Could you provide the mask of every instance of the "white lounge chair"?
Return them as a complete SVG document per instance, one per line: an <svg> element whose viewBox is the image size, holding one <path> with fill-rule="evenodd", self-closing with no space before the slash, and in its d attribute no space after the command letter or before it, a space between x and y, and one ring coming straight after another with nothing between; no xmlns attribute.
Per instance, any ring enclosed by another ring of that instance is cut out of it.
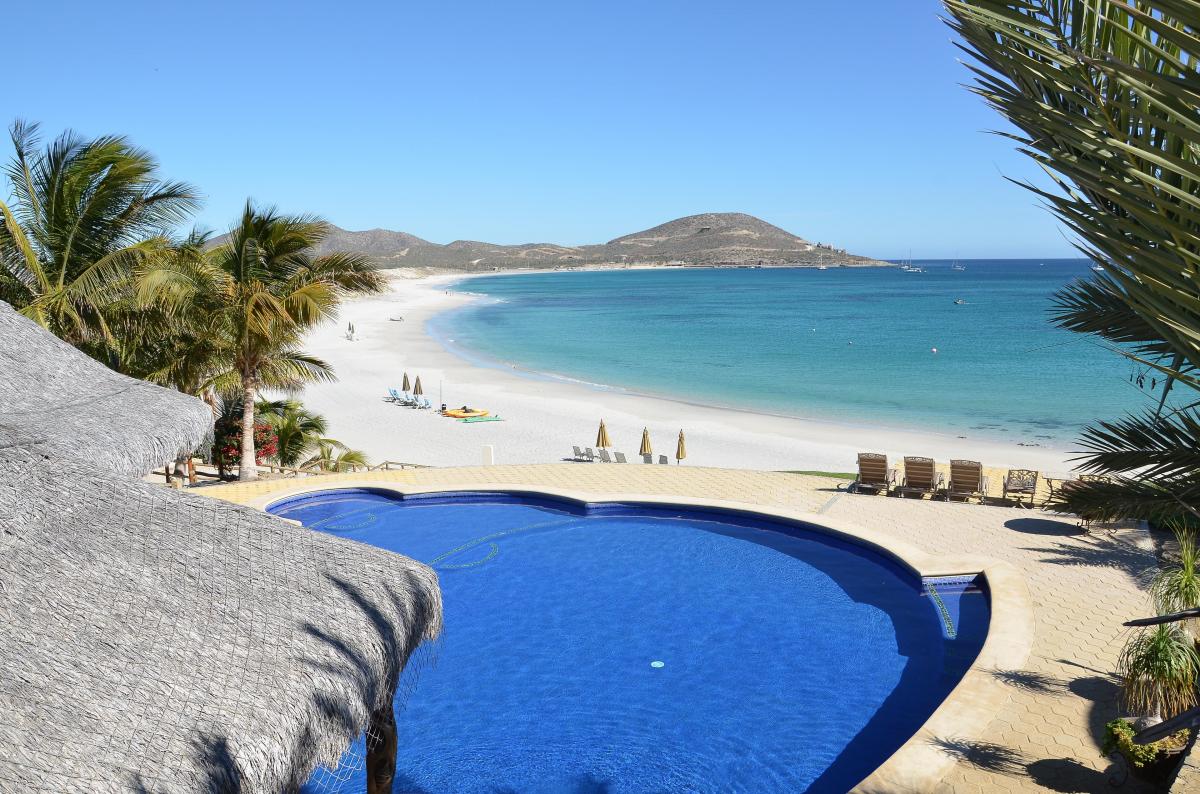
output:
<svg viewBox="0 0 1200 794"><path fill-rule="evenodd" d="M664 465L669 465L669 460L666 455L659 455L659 464Z"/></svg>
<svg viewBox="0 0 1200 794"><path fill-rule="evenodd" d="M654 464L654 456L651 454L642 455L643 461L646 464Z"/></svg>
<svg viewBox="0 0 1200 794"><path fill-rule="evenodd" d="M613 462L611 458L607 449L601 448L598 453L600 461L604 463L609 463Z"/></svg>
<svg viewBox="0 0 1200 794"><path fill-rule="evenodd" d="M577 461L581 461L585 460L584 455L581 449L577 446L573 446L573 460Z"/></svg>
<svg viewBox="0 0 1200 794"><path fill-rule="evenodd" d="M623 464L628 462L624 454L620 452L614 452L614 462Z"/></svg>
<svg viewBox="0 0 1200 794"><path fill-rule="evenodd" d="M592 448L585 448L584 453L584 458L589 462L595 462L596 458Z"/></svg>

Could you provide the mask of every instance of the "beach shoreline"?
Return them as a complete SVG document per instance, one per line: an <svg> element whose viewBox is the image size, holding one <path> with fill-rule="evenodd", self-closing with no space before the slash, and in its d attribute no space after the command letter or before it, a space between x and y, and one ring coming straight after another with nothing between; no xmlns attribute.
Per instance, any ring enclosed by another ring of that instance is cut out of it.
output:
<svg viewBox="0 0 1200 794"><path fill-rule="evenodd" d="M986 466L1034 468L1051 475L1064 475L1073 467L1069 450L930 431L765 414L745 409L696 404L522 370L514 364L481 361L469 351L455 352L453 340L440 341L427 327L431 318L468 304L477 298L450 290L451 285L467 278L537 272L523 270L481 274L454 272L389 272L387 293L346 302L338 318L311 331L304 348L334 366L338 382L309 385L302 394L307 407L327 417L331 436L379 461L387 460L442 466L481 464L484 444L493 446L495 463L545 463L570 459L573 446L594 447L598 422L605 418L615 449L640 464L638 449L643 427L649 429L655 456L667 455L673 465L678 430L686 432L688 455L683 465L772 470L853 471L859 451L883 452L897 462L904 455L928 455L943 463L951 458L978 459ZM467 424L441 416L434 411L400 407L383 400L389 387L399 388L404 371L413 379L420 374L425 395L432 403L483 408L504 421ZM346 325L354 323L357 341L346 339Z"/></svg>

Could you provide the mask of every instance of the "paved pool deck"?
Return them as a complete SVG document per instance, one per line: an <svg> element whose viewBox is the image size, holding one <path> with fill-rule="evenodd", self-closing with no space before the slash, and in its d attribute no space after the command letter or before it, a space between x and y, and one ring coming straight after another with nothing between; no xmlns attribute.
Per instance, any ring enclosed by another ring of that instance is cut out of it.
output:
<svg viewBox="0 0 1200 794"><path fill-rule="evenodd" d="M1011 647L994 648L989 660L1021 659L1017 664L980 664L982 685L976 709L986 708L986 717L963 721L971 730L936 730L913 739L945 762L946 770L933 792L1104 792L1125 775L1099 754L1104 724L1118 715L1118 684L1112 672L1128 631L1120 623L1153 612L1144 584L1155 566L1154 542L1146 531L1131 528L1083 534L1072 519L1029 509L851 494L839 489L844 480L784 473L671 466L567 464L412 469L240 483L200 488L194 492L258 508L283 495L302 491L375 484L410 491L446 489L522 488L598 496L629 495L742 504L750 508L809 514L834 526L861 527L904 548L913 548L935 560L991 560L1019 576L1028 631L1012 633ZM1142 790L1132 779L1120 791ZM885 783L870 791L897 790ZM970 692L959 698L970 708Z"/></svg>

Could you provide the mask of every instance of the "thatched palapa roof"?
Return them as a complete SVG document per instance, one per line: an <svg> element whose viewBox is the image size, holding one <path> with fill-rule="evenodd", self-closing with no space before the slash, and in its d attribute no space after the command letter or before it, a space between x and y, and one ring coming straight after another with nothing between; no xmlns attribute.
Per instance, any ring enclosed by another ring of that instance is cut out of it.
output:
<svg viewBox="0 0 1200 794"><path fill-rule="evenodd" d="M376 714L388 712L398 676L416 646L441 631L441 601L435 573L421 564L381 550L310 531L262 513L139 481L134 478L196 446L209 432L212 413L198 400L113 373L0 304L0 791L282 792L300 785L318 763L333 764Z"/></svg>

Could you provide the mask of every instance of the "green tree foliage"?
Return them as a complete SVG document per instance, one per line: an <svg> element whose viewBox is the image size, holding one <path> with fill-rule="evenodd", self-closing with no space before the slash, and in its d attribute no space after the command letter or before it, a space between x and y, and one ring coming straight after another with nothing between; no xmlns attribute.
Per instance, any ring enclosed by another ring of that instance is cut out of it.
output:
<svg viewBox="0 0 1200 794"><path fill-rule="evenodd" d="M240 479L256 478L254 438L255 404L259 391L266 388L290 390L309 382L333 379L331 367L298 348L304 331L332 316L345 296L382 291L385 282L365 256L339 252L316 257L312 250L328 235L328 224L309 216L282 216L272 209L258 209L248 201L240 221L219 244L198 257L168 257L154 268L144 269L139 280L139 294L144 298L159 296L175 307L203 306L203 313L225 336L243 410ZM222 384L232 392L233 386L228 377Z"/></svg>
<svg viewBox="0 0 1200 794"><path fill-rule="evenodd" d="M328 426L325 417L307 410L301 403L295 400L286 399L275 401L260 401L256 409L259 416L274 429L277 441L277 449L275 456L280 465L293 468L308 467L315 461L321 461L327 447L330 451L328 460L333 461L346 454L345 465L367 465L366 457L361 452L350 450L341 442L326 436Z"/></svg>
<svg viewBox="0 0 1200 794"><path fill-rule="evenodd" d="M131 273L172 251L168 231L185 220L197 206L196 191L185 183L160 181L156 161L146 152L131 145L124 137L110 136L86 139L67 131L42 149L37 125L17 121L10 130L14 154L5 171L11 192L11 203L0 202L0 298L57 335L103 358L105 349L119 345L112 327L115 313L126 307Z"/></svg>

